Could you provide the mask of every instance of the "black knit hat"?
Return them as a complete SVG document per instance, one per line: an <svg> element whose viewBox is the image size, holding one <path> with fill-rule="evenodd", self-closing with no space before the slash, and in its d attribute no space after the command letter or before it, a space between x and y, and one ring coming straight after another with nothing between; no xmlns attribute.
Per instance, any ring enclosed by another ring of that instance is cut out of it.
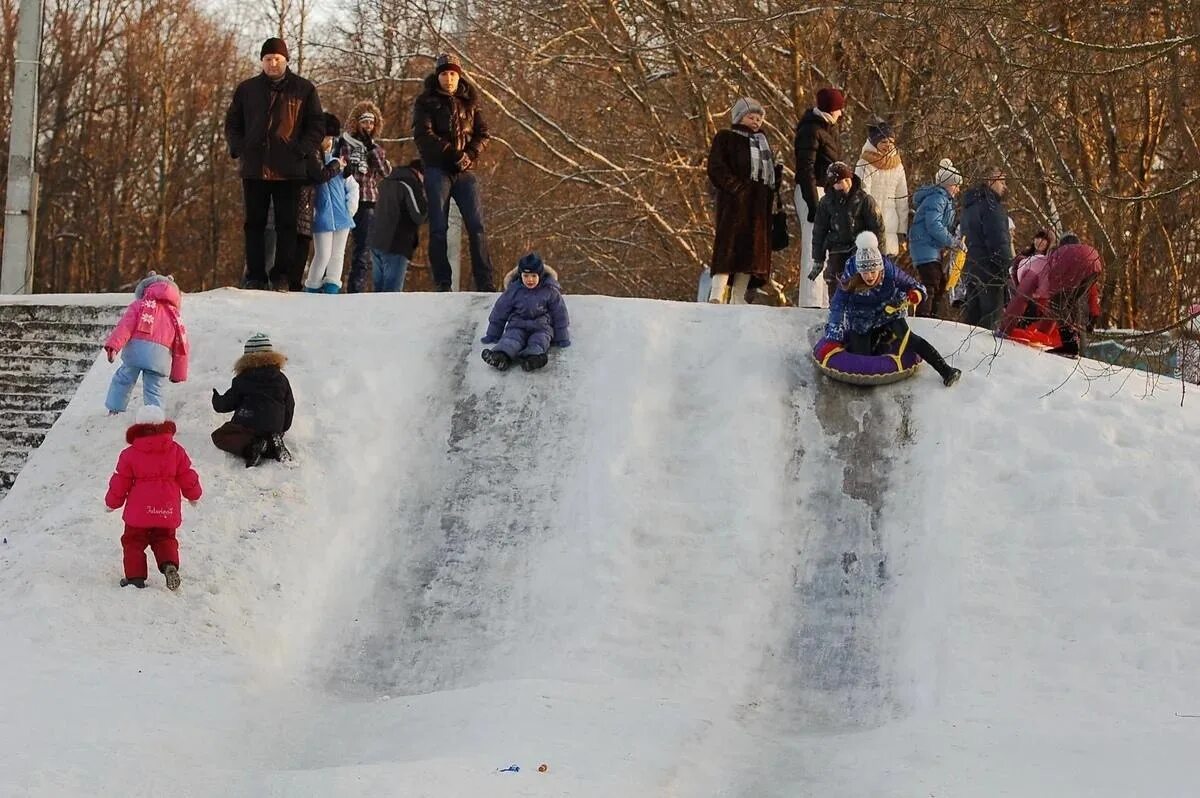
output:
<svg viewBox="0 0 1200 798"><path fill-rule="evenodd" d="M285 41L281 38L273 37L265 40L260 51L260 58L264 57L270 54L281 55L287 60L290 60L288 49Z"/></svg>
<svg viewBox="0 0 1200 798"><path fill-rule="evenodd" d="M462 71L460 59L456 55L448 53L444 53L437 56L436 61L435 71L438 75L443 72L453 70L461 75Z"/></svg>
<svg viewBox="0 0 1200 798"><path fill-rule="evenodd" d="M518 263L518 271L523 274L526 273L534 273L540 277L544 271L544 264L542 258L535 252L531 252L522 257Z"/></svg>

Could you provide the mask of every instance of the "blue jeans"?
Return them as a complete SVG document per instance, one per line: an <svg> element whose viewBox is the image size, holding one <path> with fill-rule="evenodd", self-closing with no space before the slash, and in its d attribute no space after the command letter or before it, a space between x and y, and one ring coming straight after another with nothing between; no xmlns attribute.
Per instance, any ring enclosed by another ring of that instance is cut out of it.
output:
<svg viewBox="0 0 1200 798"><path fill-rule="evenodd" d="M449 290L451 286L452 272L447 253L449 205L452 198L460 211L469 236L471 261L475 290L489 292L495 291L490 257L482 217L482 204L476 177L472 172L450 173L434 166L426 166L424 182L428 200L429 248L431 271L438 290Z"/></svg>
<svg viewBox="0 0 1200 798"><path fill-rule="evenodd" d="M384 252L371 247L371 253L373 260L373 280L375 292L402 292L409 262L409 260L405 255Z"/></svg>
<svg viewBox="0 0 1200 798"><path fill-rule="evenodd" d="M373 222L374 210L373 206L368 207L360 205L353 219L355 226L351 231L353 245L350 272L347 282L346 293L353 293L365 292L367 275L371 270L371 255L367 244L370 231Z"/></svg>
<svg viewBox="0 0 1200 798"><path fill-rule="evenodd" d="M105 402L106 408L111 412L125 412L132 390L140 374L142 378L144 404L164 407L162 396L162 384L165 377L155 372L138 368L122 363L112 377Z"/></svg>

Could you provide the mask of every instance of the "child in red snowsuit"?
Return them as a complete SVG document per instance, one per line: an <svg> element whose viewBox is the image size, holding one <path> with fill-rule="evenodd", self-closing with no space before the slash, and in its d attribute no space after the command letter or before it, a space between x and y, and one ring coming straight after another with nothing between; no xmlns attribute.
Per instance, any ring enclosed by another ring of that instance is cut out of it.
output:
<svg viewBox="0 0 1200 798"><path fill-rule="evenodd" d="M105 498L109 513L124 505L125 531L121 538L124 555L124 577L119 584L144 588L147 575L146 545L151 547L159 570L164 574L168 588L175 591L179 586L179 555L176 531L182 522L180 494L194 504L202 496L201 484L187 453L174 439L175 423L166 420L162 408L147 404L138 411L134 423L125 434L129 445L120 455Z"/></svg>

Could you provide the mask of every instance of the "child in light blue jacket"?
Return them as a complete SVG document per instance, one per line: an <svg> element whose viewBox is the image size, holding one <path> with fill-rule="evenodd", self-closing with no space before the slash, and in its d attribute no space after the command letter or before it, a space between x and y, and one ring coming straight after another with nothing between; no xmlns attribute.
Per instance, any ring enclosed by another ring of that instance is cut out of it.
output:
<svg viewBox="0 0 1200 798"><path fill-rule="evenodd" d="M358 207L359 195L358 183L343 172L314 187L314 206L313 231L314 254L308 268L305 283L305 292L335 294L340 292L345 249L350 232L355 226L353 219ZM322 143L323 160L326 165L338 159L332 153L333 141L340 133L340 121L328 111L325 115L326 125L326 136Z"/></svg>

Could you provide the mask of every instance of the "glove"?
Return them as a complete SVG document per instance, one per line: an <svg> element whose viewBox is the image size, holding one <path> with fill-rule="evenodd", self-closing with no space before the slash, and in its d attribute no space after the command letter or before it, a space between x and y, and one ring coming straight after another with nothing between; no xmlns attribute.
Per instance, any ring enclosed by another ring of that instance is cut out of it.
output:
<svg viewBox="0 0 1200 798"><path fill-rule="evenodd" d="M819 362L824 362L828 356L844 349L841 343L827 339L824 339L818 346L814 353L814 355Z"/></svg>
<svg viewBox="0 0 1200 798"><path fill-rule="evenodd" d="M807 222L811 224L815 223L816 211L816 207L815 203L808 205Z"/></svg>
<svg viewBox="0 0 1200 798"><path fill-rule="evenodd" d="M109 347L104 347L104 351L106 355L108 362L110 363L114 362L115 354L115 350Z"/></svg>
<svg viewBox="0 0 1200 798"><path fill-rule="evenodd" d="M810 281L815 281L823 272L825 268L824 262L815 264L807 276Z"/></svg>
<svg viewBox="0 0 1200 798"><path fill-rule="evenodd" d="M498 342L501 338L494 336L486 335L480 339L480 342L484 344L493 344Z"/></svg>
<svg viewBox="0 0 1200 798"><path fill-rule="evenodd" d="M552 344L561 348L568 348L572 343L568 340L555 340Z"/></svg>
<svg viewBox="0 0 1200 798"><path fill-rule="evenodd" d="M915 306L919 305L923 300L922 293L915 289L911 289L905 294L906 298L910 305Z"/></svg>

